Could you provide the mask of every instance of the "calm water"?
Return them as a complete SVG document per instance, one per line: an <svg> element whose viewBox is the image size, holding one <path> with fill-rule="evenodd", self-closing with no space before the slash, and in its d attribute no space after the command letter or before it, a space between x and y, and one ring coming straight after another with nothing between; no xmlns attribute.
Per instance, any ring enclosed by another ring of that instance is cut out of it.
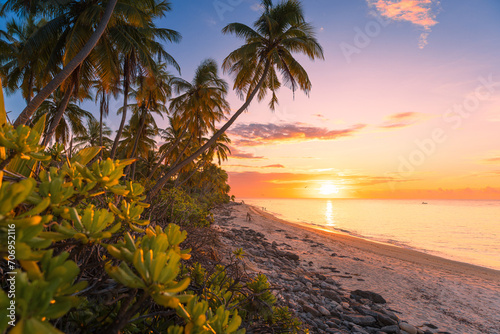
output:
<svg viewBox="0 0 500 334"><path fill-rule="evenodd" d="M445 258L500 270L500 201L476 200L429 200L425 206L420 200L396 200L318 199L244 199L245 203L266 208L268 212L288 221L314 225L357 236L402 247L414 249Z"/></svg>

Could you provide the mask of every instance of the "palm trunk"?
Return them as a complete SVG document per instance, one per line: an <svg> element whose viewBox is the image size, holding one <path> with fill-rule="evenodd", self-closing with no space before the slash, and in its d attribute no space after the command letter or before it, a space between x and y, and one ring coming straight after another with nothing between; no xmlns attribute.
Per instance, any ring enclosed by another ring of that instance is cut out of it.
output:
<svg viewBox="0 0 500 334"><path fill-rule="evenodd" d="M152 178L154 174L161 165L163 160L165 160L168 155L178 146L182 138L185 134L192 120L191 119L181 134L175 141L167 151L163 153L159 160L159 161L154 167L148 176L147 179L148 180Z"/></svg>
<svg viewBox="0 0 500 334"><path fill-rule="evenodd" d="M203 161L195 168L194 169L186 179L182 180L183 181L179 184L174 185L174 187L180 187L186 183L190 178L194 176L197 171L199 171L202 166L204 167L208 164L207 163L206 161Z"/></svg>
<svg viewBox="0 0 500 334"><path fill-rule="evenodd" d="M27 99L27 104L28 106L30 102L32 97L33 91L33 84L34 76L32 71L30 74L28 85L28 95L26 101Z"/></svg>
<svg viewBox="0 0 500 334"><path fill-rule="evenodd" d="M101 102L100 112L99 129L99 146L101 147L100 156L102 159L102 149L103 143L102 136L103 118L103 114L104 112L103 107L103 103Z"/></svg>
<svg viewBox="0 0 500 334"><path fill-rule="evenodd" d="M99 24L88 41L78 53L34 98L33 98L14 123L14 128L22 124L26 124L44 100L50 96L73 72L87 57L96 45L104 32L111 17L116 4L118 0L109 0L102 18Z"/></svg>
<svg viewBox="0 0 500 334"><path fill-rule="evenodd" d="M255 96L259 90L262 86L267 76L270 66L269 60L265 63L265 68L261 78L256 86L252 92L248 97L245 102L240 108L221 129L216 132L204 145L183 161L175 166L166 173L156 184L152 189L148 192L146 201L151 204L151 199L158 194L158 193L164 186L172 176L185 166L191 162L212 146L216 141L236 120L248 107Z"/></svg>
<svg viewBox="0 0 500 334"><path fill-rule="evenodd" d="M144 129L145 124L146 120L146 115L143 115L143 117L141 117L141 121L140 125L139 130L136 136L131 154L129 158L133 158L135 156L137 149L138 143ZM127 172L124 173L127 175L131 168L132 169L132 173L131 177L132 181L134 179L136 160L132 165L127 167Z"/></svg>
<svg viewBox="0 0 500 334"><path fill-rule="evenodd" d="M124 84L123 82L124 89L124 99L123 106L121 123L116 135L110 154L110 158L113 159L115 158L116 151L122 134L126 119L127 114L128 100L129 87L130 83L130 78L129 59L130 58L126 57L124 63Z"/></svg>
<svg viewBox="0 0 500 334"><path fill-rule="evenodd" d="M64 115L64 113L68 105L73 92L73 83L71 83L69 87L67 89L56 114L53 119L47 132L42 143L42 146L47 146L55 132L57 127L59 124Z"/></svg>

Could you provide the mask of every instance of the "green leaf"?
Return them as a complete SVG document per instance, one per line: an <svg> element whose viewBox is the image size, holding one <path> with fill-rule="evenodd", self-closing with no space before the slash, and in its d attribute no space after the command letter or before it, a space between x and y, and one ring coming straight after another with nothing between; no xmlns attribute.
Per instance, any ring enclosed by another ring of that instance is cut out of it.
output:
<svg viewBox="0 0 500 334"><path fill-rule="evenodd" d="M89 147L81 150L74 156L72 157L71 162L72 163L78 162L79 163L84 166L90 162L100 151L102 147Z"/></svg>

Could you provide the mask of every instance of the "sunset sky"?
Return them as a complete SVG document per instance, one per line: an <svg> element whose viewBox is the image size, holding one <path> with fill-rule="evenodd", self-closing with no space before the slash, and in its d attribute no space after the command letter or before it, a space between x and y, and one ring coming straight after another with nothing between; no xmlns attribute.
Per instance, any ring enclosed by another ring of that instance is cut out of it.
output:
<svg viewBox="0 0 500 334"><path fill-rule="evenodd" d="M283 88L279 94L280 104L275 112L269 111L266 100L262 103L253 102L248 111L234 124L229 133L233 141L231 158L222 165L228 171L233 194L240 198L251 197L319 197L388 198L500 198L500 2L496 0L304 0L303 4L307 19L316 27L317 36L325 51L325 61L312 62L303 57L297 57L309 73L313 88L309 96ZM230 22L252 24L259 14L258 0L189 1L173 0L173 11L162 20L162 26L178 30L184 37L180 44L167 46L169 51L181 65L183 78L191 80L195 68L204 58L213 57L220 65L225 56L242 42L219 31ZM7 98L7 108L18 114L15 96ZM242 103L233 93L229 98L233 110L237 110ZM113 129L118 128L118 122L112 117L107 124Z"/></svg>

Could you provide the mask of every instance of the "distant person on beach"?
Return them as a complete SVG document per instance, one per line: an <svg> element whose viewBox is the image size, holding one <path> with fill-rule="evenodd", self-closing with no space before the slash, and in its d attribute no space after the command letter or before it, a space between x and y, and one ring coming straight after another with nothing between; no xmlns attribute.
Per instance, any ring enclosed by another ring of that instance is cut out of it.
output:
<svg viewBox="0 0 500 334"><path fill-rule="evenodd" d="M249 221L251 221L252 220L251 216L249 212L247 212L246 220Z"/></svg>

